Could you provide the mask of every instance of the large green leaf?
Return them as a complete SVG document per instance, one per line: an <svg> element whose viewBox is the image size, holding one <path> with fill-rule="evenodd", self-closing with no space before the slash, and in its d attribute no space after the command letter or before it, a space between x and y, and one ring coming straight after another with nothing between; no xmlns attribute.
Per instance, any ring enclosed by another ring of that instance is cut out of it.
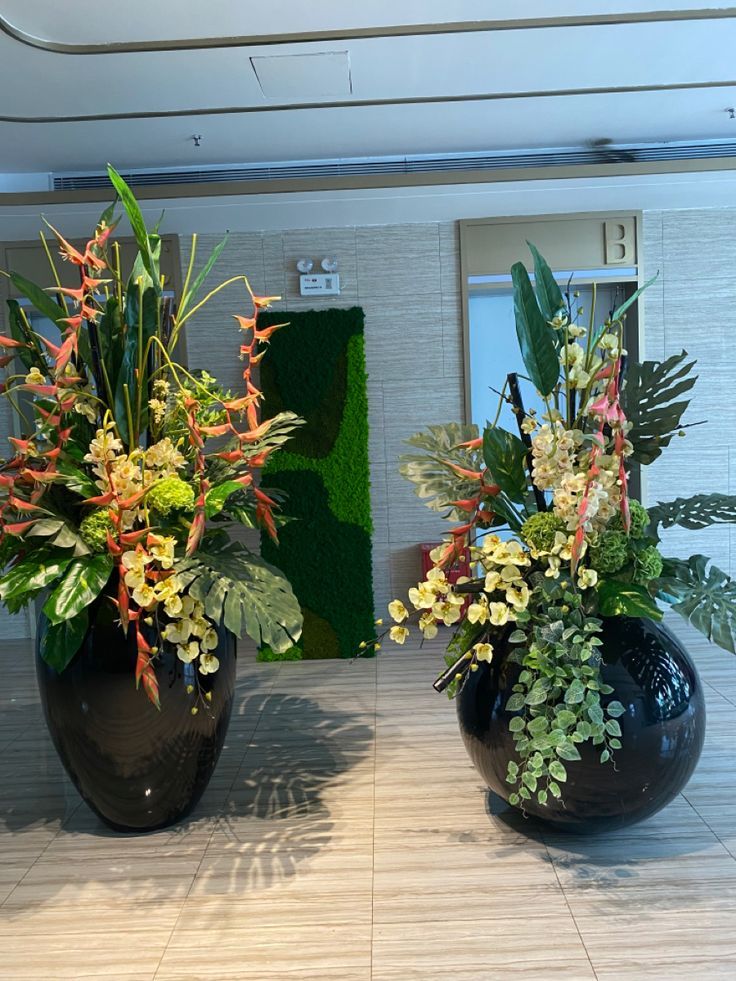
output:
<svg viewBox="0 0 736 981"><path fill-rule="evenodd" d="M522 263L515 263L511 270L514 292L514 304L517 336L523 360L532 382L540 393L545 396L551 393L558 381L560 370L554 329L549 325L540 309L526 269Z"/></svg>
<svg viewBox="0 0 736 981"><path fill-rule="evenodd" d="M698 530L714 524L736 522L736 495L729 495L715 493L697 495L687 498L678 498L668 502L659 502L647 509L650 519L649 534L657 535L659 526L666 528L676 525L693 530Z"/></svg>
<svg viewBox="0 0 736 981"><path fill-rule="evenodd" d="M461 448L460 444L477 439L479 435L478 426L447 423L449 424L429 426L425 431L413 435L406 440L408 444L422 451L422 454L403 454L400 458L399 473L415 485L415 494L422 499L431 511L442 512L449 508L451 501L465 499L477 493L478 483L457 473L450 464L472 472L480 471L482 460L480 449ZM463 515L456 509L451 507L444 517L459 521Z"/></svg>
<svg viewBox="0 0 736 981"><path fill-rule="evenodd" d="M301 610L288 582L279 571L235 541L220 545L222 538L208 543L176 567L178 576L192 597L203 603L207 617L216 623L224 622L225 626L239 637L245 632L254 639L259 646L267 646L276 652L282 652L293 646L301 635L302 625Z"/></svg>
<svg viewBox="0 0 736 981"><path fill-rule="evenodd" d="M73 549L73 556L78 557L89 554L90 550L75 529L64 519L52 517L38 520L26 533L27 538L37 537L42 538L48 538L50 544L62 549ZM95 488L95 493L99 489Z"/></svg>
<svg viewBox="0 0 736 981"><path fill-rule="evenodd" d="M40 314L55 323L68 316L65 309L53 300L49 294L39 287L19 274L11 272L10 279L18 291L29 300Z"/></svg>
<svg viewBox="0 0 736 981"><path fill-rule="evenodd" d="M62 580L48 598L42 610L53 625L76 616L82 610L88 606L100 593L108 581L113 568L113 560L108 554L98 554L74 560L68 568Z"/></svg>
<svg viewBox="0 0 736 981"><path fill-rule="evenodd" d="M658 595L660 599L672 605L672 609L687 620L711 641L732 653L736 653L736 582L712 563L708 557L698 554L686 560L665 558L662 576L657 581Z"/></svg>
<svg viewBox="0 0 736 981"><path fill-rule="evenodd" d="M208 519L213 517L221 511L230 496L243 490L243 484L231 479L210 489L205 496L205 514Z"/></svg>
<svg viewBox="0 0 736 981"><path fill-rule="evenodd" d="M17 300L9 299L7 303L8 307L8 319L10 334L14 339L30 346L27 347L19 347L15 349L15 353L26 369L30 369L35 366L45 373L47 369L47 362L43 353L40 349L39 343L28 325Z"/></svg>
<svg viewBox="0 0 736 981"><path fill-rule="evenodd" d="M691 390L698 378L689 374L695 362L685 363L688 354L683 351L662 362L649 361L629 366L622 394L622 403L628 419L633 424L628 436L634 448L631 460L644 465L652 463L661 453L681 427L681 418L689 404L689 400L675 401L678 397Z"/></svg>
<svg viewBox="0 0 736 981"><path fill-rule="evenodd" d="M10 613L15 613L40 592L58 580L72 561L72 556L63 554L51 548L40 548L30 553L12 566L0 579L0 598Z"/></svg>
<svg viewBox="0 0 736 981"><path fill-rule="evenodd" d="M141 260L152 282L154 290L159 294L161 289L158 266L153 253L151 240L159 236L149 236L140 208L131 190L121 176L112 166L108 164L108 175L119 197L128 217L140 254Z"/></svg>
<svg viewBox="0 0 736 981"><path fill-rule="evenodd" d="M535 290L539 306L543 315L547 321L551 321L560 310L565 307L564 298L557 282L547 262L532 243L527 241L527 245L533 255L535 274Z"/></svg>
<svg viewBox="0 0 736 981"><path fill-rule="evenodd" d="M657 278L660 273L657 273L640 287L614 311L611 317L611 322L614 323L622 318L629 308L637 301L639 297Z"/></svg>
<svg viewBox="0 0 736 981"><path fill-rule="evenodd" d="M140 338L144 352L150 338L157 333L158 327L159 309L157 292L150 286L140 290L132 275L126 291L124 316L126 327L123 355L117 375L115 391L115 419L123 441L129 445L131 436L128 425L125 400L125 389L127 385L134 419L136 414L138 388L142 386L140 430L144 431L147 425L148 411L148 376L146 364L141 378L138 374Z"/></svg>
<svg viewBox="0 0 736 981"><path fill-rule="evenodd" d="M663 615L661 611L645 588L636 584L624 582L612 579L602 581L598 587L599 613L604 616L618 616L641 617L661 620Z"/></svg>
<svg viewBox="0 0 736 981"><path fill-rule="evenodd" d="M483 439L483 449L484 459L492 480L498 485L511 501L523 503L526 497L527 481L525 466L527 448L520 438L501 428L489 426L485 429Z"/></svg>
<svg viewBox="0 0 736 981"><path fill-rule="evenodd" d="M121 366L124 350L125 332L123 322L123 315L120 309L117 296L111 296L107 301L99 321L97 332L101 356L112 393L116 393L118 374Z"/></svg>
<svg viewBox="0 0 736 981"><path fill-rule="evenodd" d="M71 491L86 499L100 494L100 490L91 477L84 471L69 461L60 461L57 466L57 471L62 477L61 483Z"/></svg>
<svg viewBox="0 0 736 981"><path fill-rule="evenodd" d="M56 624L48 622L42 629L39 646L42 659L59 673L67 666L79 649L87 630L89 619L86 607L75 616Z"/></svg>

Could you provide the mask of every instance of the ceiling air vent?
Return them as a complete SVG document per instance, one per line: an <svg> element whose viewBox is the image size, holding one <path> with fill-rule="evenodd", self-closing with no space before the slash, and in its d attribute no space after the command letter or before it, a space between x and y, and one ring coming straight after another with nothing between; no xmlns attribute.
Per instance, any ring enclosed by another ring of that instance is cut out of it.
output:
<svg viewBox="0 0 736 981"><path fill-rule="evenodd" d="M475 153L463 155L425 156L394 158L366 158L325 161L289 162L254 165L234 165L122 172L124 179L133 187L244 181L249 182L327 178L342 176L373 176L438 172L454 172L524 168L549 168L624 162L635 163L705 159L720 157L736 157L736 141L704 144L615 145L609 144L579 149L556 149L534 152ZM106 188L111 186L106 173L65 173L53 175L53 190L60 191Z"/></svg>

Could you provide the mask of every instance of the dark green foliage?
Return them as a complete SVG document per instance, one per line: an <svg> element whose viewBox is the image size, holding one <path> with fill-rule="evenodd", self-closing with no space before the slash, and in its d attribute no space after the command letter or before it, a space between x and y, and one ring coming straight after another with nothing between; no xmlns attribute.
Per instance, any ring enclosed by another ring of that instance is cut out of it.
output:
<svg viewBox="0 0 736 981"><path fill-rule="evenodd" d="M684 350L678 355L672 356L663 362L648 361L630 365L622 392L622 404L627 417L633 426L627 436L635 448L630 460L647 466L658 458L681 427L681 419L689 404L689 397L680 400L680 396L688 395L698 377L690 374L695 362L686 362L687 354Z"/></svg>
<svg viewBox="0 0 736 981"><path fill-rule="evenodd" d="M600 574L610 574L618 572L626 563L628 555L628 543L626 535L619 531L606 531L601 535L597 545L590 548L588 563L590 567Z"/></svg>
<svg viewBox="0 0 736 981"><path fill-rule="evenodd" d="M60 673L68 664L80 648L88 627L89 620L88 609L84 608L74 616L57 624L46 623L40 637L40 652L44 661Z"/></svg>
<svg viewBox="0 0 736 981"><path fill-rule="evenodd" d="M677 525L694 530L699 530L713 524L736 522L736 495L714 494L699 494L689 498L678 498L672 501L658 503L649 509L651 524L650 534L658 534L659 527L668 528Z"/></svg>
<svg viewBox="0 0 736 981"><path fill-rule="evenodd" d="M268 646L263 646L257 651L256 660L260 662L293 661L302 660L302 653L299 647L291 647L282 652L276 652Z"/></svg>
<svg viewBox="0 0 736 981"><path fill-rule="evenodd" d="M672 605L672 609L681 615L710 640L726 650L736 654L736 582L712 563L708 557L698 554L684 560L669 558L664 560L662 576L656 581L659 599Z"/></svg>
<svg viewBox="0 0 736 981"><path fill-rule="evenodd" d="M236 541L229 541L226 534L220 532L207 537L194 555L178 564L177 575L189 595L203 604L206 617L215 623L222 623L239 638L246 633L260 644L267 645L277 651L283 651L294 645L301 633L301 618L298 604L288 583L266 562Z"/></svg>
<svg viewBox="0 0 736 981"><path fill-rule="evenodd" d="M663 615L649 593L643 586L614 579L602 580L598 588L599 613L603 616L624 616L649 618L655 620L661 620Z"/></svg>
<svg viewBox="0 0 736 981"><path fill-rule="evenodd" d="M319 474L308 470L274 471L268 473L269 481L289 494L285 509L296 519L279 531L279 546L262 535L262 556L281 569L290 582L305 615L303 651L305 658L329 656L330 651L345 657L354 655L361 641L371 639L374 634L370 536L364 529L336 520L329 506L327 492ZM318 643L309 643L318 639L311 630L307 611L328 621L339 641L337 649L320 637Z"/></svg>
<svg viewBox="0 0 736 981"><path fill-rule="evenodd" d="M303 658L311 659L337 658L341 656L339 640L334 628L325 618L317 615L306 607L302 612L304 617L303 640Z"/></svg>
<svg viewBox="0 0 736 981"><path fill-rule="evenodd" d="M534 260L535 278L535 290L539 307L546 321L551 321L559 311L565 307L565 300L550 268L546 261L533 244L526 242Z"/></svg>
<svg viewBox="0 0 736 981"><path fill-rule="evenodd" d="M540 309L526 269L522 263L515 263L511 270L514 292L514 304L517 336L523 360L531 380L537 390L543 395L549 395L559 380L560 368L558 357L558 340L553 329L547 322L544 315Z"/></svg>
<svg viewBox="0 0 736 981"><path fill-rule="evenodd" d="M262 555L283 570L291 582L302 607L305 619L301 644L303 658L353 656L360 642L373 637L370 489L368 462L368 434L362 310L349 309L263 315L263 324L289 321L289 327L273 335L261 379L267 415L291 409L307 421L267 470L265 483L288 493L283 512L294 519L279 531L279 546L262 536Z"/></svg>
<svg viewBox="0 0 736 981"><path fill-rule="evenodd" d="M550 552L555 543L555 534L566 530L565 522L551 512L537 512L527 518L521 528L520 534L523 541L538 551Z"/></svg>
<svg viewBox="0 0 736 981"><path fill-rule="evenodd" d="M43 611L53 626L65 620L75 617L95 600L107 583L113 569L113 558L107 554L97 554L74 559L64 573L62 580L51 593L43 606Z"/></svg>
<svg viewBox="0 0 736 981"><path fill-rule="evenodd" d="M502 491L512 501L520 503L526 499L527 479L525 468L527 449L521 439L513 434L498 427L488 427L483 434L483 452L485 462L493 482L499 485Z"/></svg>

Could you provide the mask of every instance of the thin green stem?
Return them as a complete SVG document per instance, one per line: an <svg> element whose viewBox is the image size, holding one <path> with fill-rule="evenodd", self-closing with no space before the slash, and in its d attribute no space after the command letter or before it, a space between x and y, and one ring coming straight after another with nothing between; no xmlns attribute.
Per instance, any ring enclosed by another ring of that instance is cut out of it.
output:
<svg viewBox="0 0 736 981"><path fill-rule="evenodd" d="M497 411L493 421L490 426L490 428L495 428L497 424L505 402L506 402L505 393L508 386L508 378L504 383L504 384L499 397L499 402Z"/></svg>
<svg viewBox="0 0 736 981"><path fill-rule="evenodd" d="M123 383L123 392L127 418L128 430L128 448L130 452L138 441L137 436L134 432L132 410L128 383Z"/></svg>
<svg viewBox="0 0 736 981"><path fill-rule="evenodd" d="M142 408L142 397L144 373L145 356L143 348L143 303L144 297L143 284L140 279L138 283L139 299L138 322L138 340L137 351L138 355L137 364L136 393L136 432L139 437L141 430Z"/></svg>
<svg viewBox="0 0 736 981"><path fill-rule="evenodd" d="M42 230L39 233L40 240L51 269L57 289L60 291L62 287L54 261L49 249L47 241ZM68 317L69 311L65 295L63 293L59 292L61 303Z"/></svg>
<svg viewBox="0 0 736 981"><path fill-rule="evenodd" d="M184 311L188 300L188 292L196 254L198 234L193 232L191 242L191 248L189 261L185 281L182 290L182 307Z"/></svg>
<svg viewBox="0 0 736 981"><path fill-rule="evenodd" d="M194 315L200 309L215 295L223 289L234 282L243 281L247 284L247 279L244 275L240 274L229 279L220 284L208 294L190 310L186 312L183 316L177 317L170 344L173 351L181 329L188 319Z"/></svg>

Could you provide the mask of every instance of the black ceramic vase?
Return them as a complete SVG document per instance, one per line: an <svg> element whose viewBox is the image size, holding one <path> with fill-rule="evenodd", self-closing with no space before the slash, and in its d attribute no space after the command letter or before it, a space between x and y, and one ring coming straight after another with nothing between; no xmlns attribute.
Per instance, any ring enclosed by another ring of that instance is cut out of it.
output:
<svg viewBox="0 0 736 981"><path fill-rule="evenodd" d="M587 834L619 828L643 820L660 810L682 790L699 760L705 733L705 709L701 682L689 655L669 629L650 620L620 617L603 620L602 678L615 691L602 701L618 700L625 706L625 714L618 719L622 729L622 748L614 753L616 765L599 763L600 750L587 743L579 745L582 760L564 763L569 777L563 787L563 798L542 806L534 800L525 802L525 813L538 817L557 830ZM514 788L506 782L508 760L517 759L508 723L513 714L503 710L521 669L506 658L507 651L495 651L493 661L470 674L456 700L462 738L472 760L491 790L506 800Z"/></svg>
<svg viewBox="0 0 736 981"><path fill-rule="evenodd" d="M185 691L189 683L197 689L196 665L180 662L172 645L164 644L156 661L161 707L159 712L135 684L136 643L132 630L126 637L114 619L118 612L106 597L96 602L90 611L90 627L78 652L61 674L48 666L36 652L36 666L41 699L51 737L65 769L87 804L106 824L116 830L140 832L165 827L185 817L200 799L213 773L225 738L233 702L236 662L235 636L223 629L219 631L218 671L197 677L203 693L211 692L211 702L205 703ZM48 623L42 614L38 628L39 641Z"/></svg>

